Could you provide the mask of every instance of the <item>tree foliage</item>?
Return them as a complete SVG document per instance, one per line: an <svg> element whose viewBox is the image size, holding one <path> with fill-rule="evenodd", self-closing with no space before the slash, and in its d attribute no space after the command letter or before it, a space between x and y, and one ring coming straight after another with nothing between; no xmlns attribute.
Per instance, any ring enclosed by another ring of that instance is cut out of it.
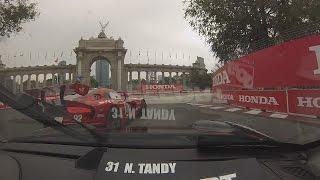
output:
<svg viewBox="0 0 320 180"><path fill-rule="evenodd" d="M234 59L261 48L261 43L265 47L276 43L286 41L295 37L297 32L289 32L297 26L303 31L309 31L303 26L316 22L320 22L320 0L230 0L185 0L185 18L196 31L205 38L207 42L220 61L223 62ZM319 31L320 27L318 24L317 28Z"/></svg>
<svg viewBox="0 0 320 180"><path fill-rule="evenodd" d="M0 0L0 36L4 36L9 37L13 33L18 32L22 30L22 24L31 20L34 20L38 14L36 7L36 3L29 2L28 0Z"/></svg>
<svg viewBox="0 0 320 180"><path fill-rule="evenodd" d="M202 89L209 88L212 86L212 74L208 73L198 73L200 72L196 70L192 70L187 76L187 80L192 88L198 88Z"/></svg>
<svg viewBox="0 0 320 180"><path fill-rule="evenodd" d="M99 82L92 76L90 76L90 84L92 88L96 88L99 87Z"/></svg>

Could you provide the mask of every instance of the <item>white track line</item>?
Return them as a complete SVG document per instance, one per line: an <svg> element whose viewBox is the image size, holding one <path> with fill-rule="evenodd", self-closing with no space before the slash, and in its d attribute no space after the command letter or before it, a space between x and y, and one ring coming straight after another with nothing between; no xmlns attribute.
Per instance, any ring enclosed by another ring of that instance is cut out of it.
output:
<svg viewBox="0 0 320 180"><path fill-rule="evenodd" d="M213 106L211 105L203 105L198 107L200 107L201 108L205 108Z"/></svg>
<svg viewBox="0 0 320 180"><path fill-rule="evenodd" d="M231 112L235 112L243 109L239 108L229 108L231 109L227 109L224 111Z"/></svg>
<svg viewBox="0 0 320 180"><path fill-rule="evenodd" d="M249 114L255 115L259 114L263 111L258 109L254 109L246 112L244 113Z"/></svg>
<svg viewBox="0 0 320 180"><path fill-rule="evenodd" d="M288 117L288 115L286 114L274 113L269 116L273 118L277 118L284 119Z"/></svg>
<svg viewBox="0 0 320 180"><path fill-rule="evenodd" d="M210 109L215 110L217 110L225 108L226 107L222 107L216 106L218 107L210 107Z"/></svg>

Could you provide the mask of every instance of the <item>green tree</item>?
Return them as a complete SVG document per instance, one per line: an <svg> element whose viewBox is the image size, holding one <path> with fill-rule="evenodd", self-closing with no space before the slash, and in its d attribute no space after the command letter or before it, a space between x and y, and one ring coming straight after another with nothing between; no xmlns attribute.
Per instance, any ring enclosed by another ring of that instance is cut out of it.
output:
<svg viewBox="0 0 320 180"><path fill-rule="evenodd" d="M36 3L30 2L27 0L0 0L0 36L5 36L10 37L11 34L22 30L22 24L31 20L35 19L39 13L37 11L36 7Z"/></svg>
<svg viewBox="0 0 320 180"><path fill-rule="evenodd" d="M210 88L212 85L212 75L210 72L209 74L205 73L198 73L200 72L196 70L192 70L188 76L185 78L189 79L187 80L190 84L192 88L193 88L197 87L201 89Z"/></svg>
<svg viewBox="0 0 320 180"><path fill-rule="evenodd" d="M234 59L267 46L280 42L286 41L295 38L296 34L288 31L294 27L300 27L302 33L308 33L308 31L318 31L320 27L319 23L320 17L320 0L240 0L185 0L185 18L196 31L205 38L207 42L220 61L223 62ZM306 25L313 25L317 25L311 29L305 28Z"/></svg>
<svg viewBox="0 0 320 180"><path fill-rule="evenodd" d="M97 80L92 76L90 76L90 83L91 87L96 88L100 85L99 84Z"/></svg>

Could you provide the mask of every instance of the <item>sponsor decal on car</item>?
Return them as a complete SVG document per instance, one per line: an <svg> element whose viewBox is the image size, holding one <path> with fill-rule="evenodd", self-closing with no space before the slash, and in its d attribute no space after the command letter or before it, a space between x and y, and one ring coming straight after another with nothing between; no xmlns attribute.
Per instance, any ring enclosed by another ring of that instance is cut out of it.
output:
<svg viewBox="0 0 320 180"><path fill-rule="evenodd" d="M123 173L128 174L136 174L134 173L143 174L173 174L177 171L175 169L176 167L176 163L129 163L131 162L123 164L124 168L119 168L119 166L123 166L118 162L114 162L110 161L108 162L107 163L105 169L106 172L118 172L119 169L123 169Z"/></svg>
<svg viewBox="0 0 320 180"><path fill-rule="evenodd" d="M229 174L216 177L213 177L201 179L199 180L235 180L236 176L237 178L236 173L232 173L234 174Z"/></svg>

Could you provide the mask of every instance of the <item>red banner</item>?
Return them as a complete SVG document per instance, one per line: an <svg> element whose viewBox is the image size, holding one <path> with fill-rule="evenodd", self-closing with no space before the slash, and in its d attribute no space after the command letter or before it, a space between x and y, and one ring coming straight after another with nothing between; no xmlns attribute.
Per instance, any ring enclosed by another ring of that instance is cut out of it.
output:
<svg viewBox="0 0 320 180"><path fill-rule="evenodd" d="M291 113L304 114L316 116L320 116L320 90L289 90L288 92L289 112Z"/></svg>
<svg viewBox="0 0 320 180"><path fill-rule="evenodd" d="M141 87L141 91L144 92L179 92L183 90L183 86L180 84L171 84L173 85L166 84L162 85L158 84L148 85L142 84Z"/></svg>
<svg viewBox="0 0 320 180"><path fill-rule="evenodd" d="M227 64L216 72L213 77L213 86L214 88L219 87L224 87L224 89L241 89L243 88L248 89L252 89L253 87L254 69L252 65L239 61L235 61Z"/></svg>
<svg viewBox="0 0 320 180"><path fill-rule="evenodd" d="M274 88L305 86L319 86L320 82L320 35L315 35L291 41L268 48L256 52L225 64L225 65L213 74L213 88L217 87L221 87L226 90L241 88L242 89Z"/></svg>
<svg viewBox="0 0 320 180"><path fill-rule="evenodd" d="M231 104L243 107L255 109L261 109L265 110L281 112L285 112L287 111L286 96L285 91L226 91L225 93L224 91L221 97L226 100Z"/></svg>

